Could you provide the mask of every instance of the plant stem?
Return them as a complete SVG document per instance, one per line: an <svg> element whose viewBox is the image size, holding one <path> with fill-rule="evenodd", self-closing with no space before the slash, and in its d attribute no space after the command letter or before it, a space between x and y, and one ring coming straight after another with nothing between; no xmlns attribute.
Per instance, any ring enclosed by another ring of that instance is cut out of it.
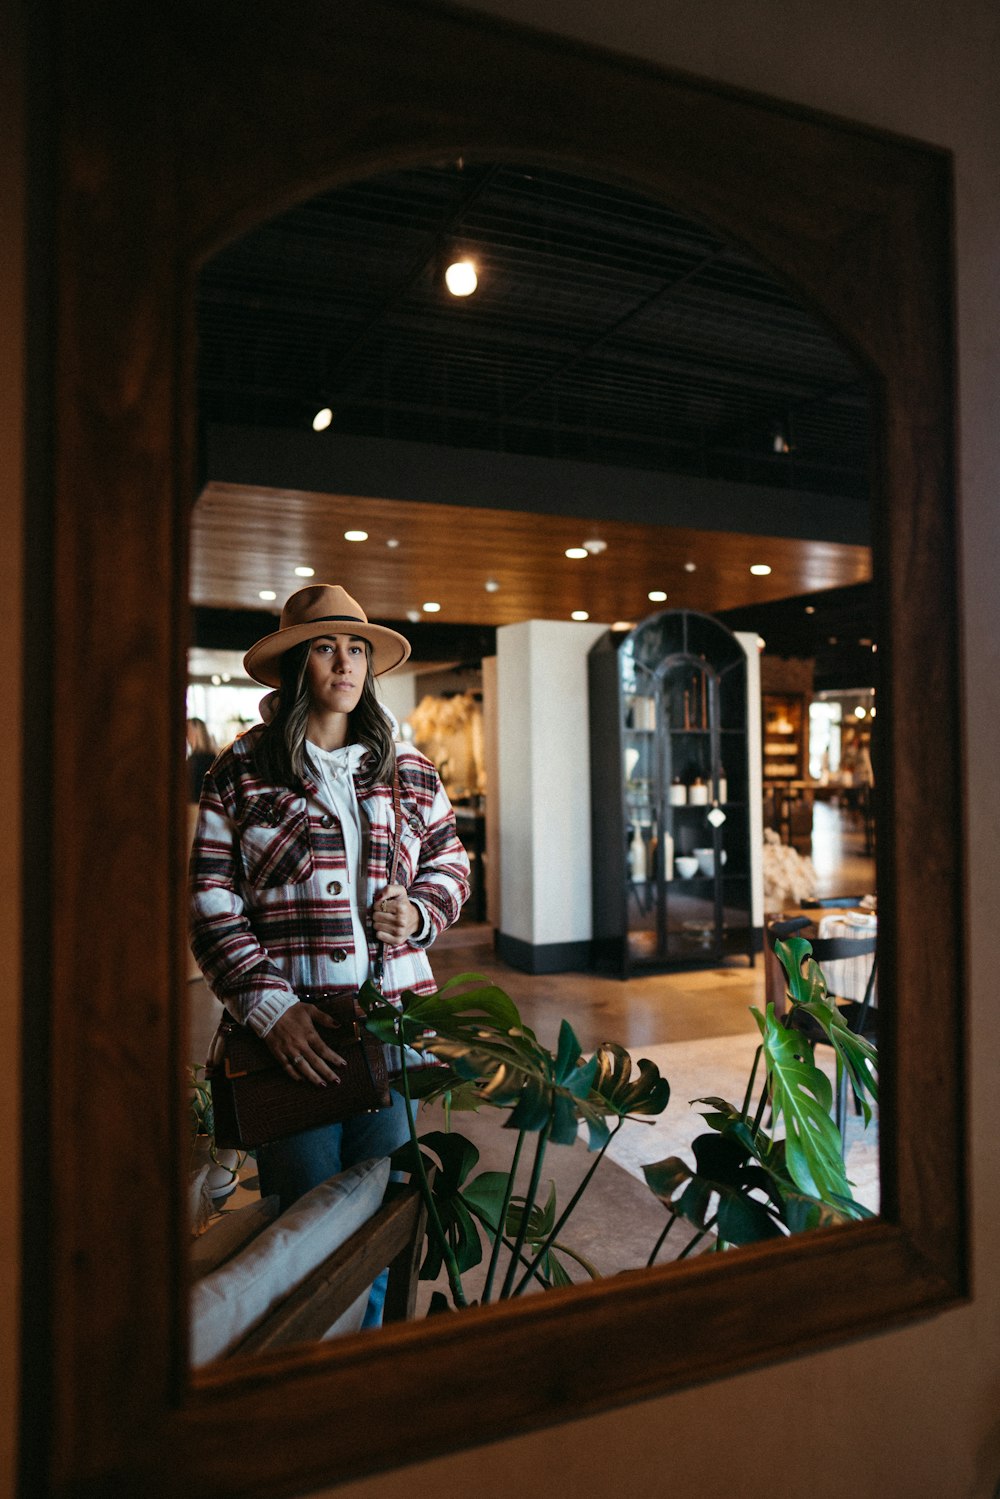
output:
<svg viewBox="0 0 1000 1499"><path fill-rule="evenodd" d="M545 1152L552 1125L552 1116L550 1111L549 1119L539 1134L529 1187L523 1205L521 1219L514 1248L500 1294L500 1299L508 1298L511 1294L513 1284L519 1260L527 1234L530 1213L534 1205L538 1189Z"/></svg>
<svg viewBox="0 0 1000 1499"><path fill-rule="evenodd" d="M758 1067L763 1050L763 1046L759 1045L756 1050L750 1077L747 1087L741 1111L741 1119L746 1122Z"/></svg>
<svg viewBox="0 0 1000 1499"><path fill-rule="evenodd" d="M717 1220L717 1214L707 1222L702 1230L686 1245L684 1249L678 1257L678 1261L688 1256L701 1240L704 1239L714 1226Z"/></svg>
<svg viewBox="0 0 1000 1499"><path fill-rule="evenodd" d="M646 1268L652 1268L661 1248L678 1217L677 1213L673 1212L669 1217L666 1225L662 1232L659 1236L647 1261Z"/></svg>
<svg viewBox="0 0 1000 1499"><path fill-rule="evenodd" d="M504 1239L504 1230L510 1202L513 1193L516 1175L526 1135L525 1130L519 1131L513 1155L506 1188L494 1238L487 1276L481 1299L483 1305L491 1300L493 1285L498 1264L501 1245Z"/></svg>
<svg viewBox="0 0 1000 1499"><path fill-rule="evenodd" d="M408 1073L404 1049L400 1041L401 1077L413 1157L420 1190L427 1209L429 1223L436 1235L446 1268L453 1300L456 1306L465 1308L467 1304L456 1259L447 1235L444 1231L428 1180L416 1132L416 1126L411 1101Z"/></svg>
<svg viewBox="0 0 1000 1499"><path fill-rule="evenodd" d="M606 1141L583 1177L565 1209L536 1253L526 1274L518 1284L513 1294L520 1295L532 1277L536 1266L548 1252L581 1198L615 1135L625 1122L623 1117L619 1117L618 1121Z"/></svg>

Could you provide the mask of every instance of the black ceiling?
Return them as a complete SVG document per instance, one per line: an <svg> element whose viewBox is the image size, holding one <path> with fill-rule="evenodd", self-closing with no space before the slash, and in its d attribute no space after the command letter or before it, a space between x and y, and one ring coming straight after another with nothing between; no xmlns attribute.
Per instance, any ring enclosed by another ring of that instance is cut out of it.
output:
<svg viewBox="0 0 1000 1499"><path fill-rule="evenodd" d="M549 170L514 166L450 164L384 176L328 192L276 218L219 253L203 272L199 300L201 416L205 422L307 429L318 407L332 407L335 432L560 458L788 488L867 502L868 398L860 372L821 324L753 259L703 226L623 189ZM441 286L442 263L456 251L468 253L479 265L480 289L468 300L452 299ZM788 454L774 450L778 431L791 445Z"/></svg>

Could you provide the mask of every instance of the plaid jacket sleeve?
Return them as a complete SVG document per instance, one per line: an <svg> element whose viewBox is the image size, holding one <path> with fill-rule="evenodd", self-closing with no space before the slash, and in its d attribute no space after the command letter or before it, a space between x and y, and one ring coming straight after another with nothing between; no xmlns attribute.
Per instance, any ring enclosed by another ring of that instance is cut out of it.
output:
<svg viewBox="0 0 1000 1499"><path fill-rule="evenodd" d="M205 778L191 856L189 878L189 928L192 952L213 992L236 1018L251 1025L261 1036L267 1033L281 1014L296 1001L294 990L277 965L273 963L253 930L241 892L241 867L237 829L226 806L227 788L226 762L220 759Z"/></svg>
<svg viewBox="0 0 1000 1499"><path fill-rule="evenodd" d="M409 938L410 946L427 948L441 932L457 920L470 888L470 867L468 857L457 833L454 812L434 766L417 751L400 747L398 758L403 805L403 821L401 855L409 864L408 896L420 904L429 921L429 929L419 937Z"/></svg>

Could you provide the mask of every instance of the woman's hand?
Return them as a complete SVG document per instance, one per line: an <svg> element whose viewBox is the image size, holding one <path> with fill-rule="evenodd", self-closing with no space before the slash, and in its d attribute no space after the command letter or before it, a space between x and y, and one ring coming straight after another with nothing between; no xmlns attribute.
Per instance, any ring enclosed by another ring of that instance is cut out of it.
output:
<svg viewBox="0 0 1000 1499"><path fill-rule="evenodd" d="M325 1043L317 1028L318 1025L337 1028L337 1022L313 1004L299 1000L282 1014L263 1039L289 1075L317 1086L325 1086L330 1083L339 1084L340 1079L333 1067L347 1065L345 1059Z"/></svg>
<svg viewBox="0 0 1000 1499"><path fill-rule="evenodd" d="M398 946L422 926L421 912L410 901L403 887L397 884L386 886L376 899L373 908L373 925L376 937L388 946Z"/></svg>

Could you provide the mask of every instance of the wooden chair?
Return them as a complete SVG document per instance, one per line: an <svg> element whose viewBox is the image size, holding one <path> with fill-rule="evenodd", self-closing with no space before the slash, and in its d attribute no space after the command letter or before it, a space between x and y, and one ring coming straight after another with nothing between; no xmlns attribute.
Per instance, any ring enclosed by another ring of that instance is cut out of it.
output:
<svg viewBox="0 0 1000 1499"><path fill-rule="evenodd" d="M837 1007L849 1028L877 1046L877 1009L873 1005L877 963L877 935L874 931L854 937L827 937L809 936L813 956L828 979L828 964L870 956L871 960L863 997L860 1001L842 998L830 992L829 998ZM767 940L772 953L776 942L797 935L815 924L810 917L802 916L767 923ZM782 1021L797 1029L812 1042L830 1044L825 1032L812 1017L793 1009ZM847 1073L842 1070L835 1107L835 1121L840 1132L843 1150L846 1119ZM844 904L842 899L814 903L818 906Z"/></svg>
<svg viewBox="0 0 1000 1499"><path fill-rule="evenodd" d="M384 1311L385 1322L412 1319L415 1307L418 1273L427 1215L419 1190L414 1185L389 1183L382 1205L357 1230L288 1292L247 1334L225 1349L224 1357L256 1353L327 1336L339 1319L345 1316L384 1268L389 1272ZM191 1273L195 1282L235 1260L265 1228L277 1219L277 1198L270 1198L226 1213L194 1242Z"/></svg>

